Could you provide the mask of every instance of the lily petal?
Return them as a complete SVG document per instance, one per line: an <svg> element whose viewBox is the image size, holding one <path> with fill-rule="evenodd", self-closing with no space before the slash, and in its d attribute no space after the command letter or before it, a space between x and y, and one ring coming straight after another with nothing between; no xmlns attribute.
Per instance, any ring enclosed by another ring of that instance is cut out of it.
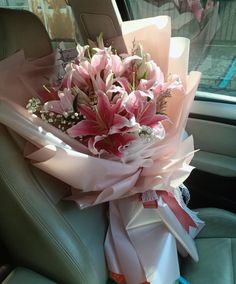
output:
<svg viewBox="0 0 236 284"><path fill-rule="evenodd" d="M47 112L51 111L56 113L61 114L63 113L63 109L59 100L52 100L54 101L49 101L44 104L43 109L43 110Z"/></svg>
<svg viewBox="0 0 236 284"><path fill-rule="evenodd" d="M97 125L96 121L86 120L82 120L84 121L81 121L67 130L68 135L74 138L75 137L93 135L97 135L101 133L101 128L100 130L98 123Z"/></svg>

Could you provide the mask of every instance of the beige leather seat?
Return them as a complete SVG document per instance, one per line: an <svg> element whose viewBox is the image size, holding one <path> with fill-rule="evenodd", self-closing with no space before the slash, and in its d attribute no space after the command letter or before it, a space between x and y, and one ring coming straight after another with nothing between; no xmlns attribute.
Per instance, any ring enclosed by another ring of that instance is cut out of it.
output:
<svg viewBox="0 0 236 284"><path fill-rule="evenodd" d="M5 284L54 284L57 282L52 281L45 277L33 271L26 268L21 267L17 267L9 273L9 275L0 283Z"/></svg>
<svg viewBox="0 0 236 284"><path fill-rule="evenodd" d="M69 284L71 283L102 284L106 283L107 277L106 265L103 250L103 246L107 225L104 206L98 206L81 211L75 203L70 201L64 201L63 197L68 193L68 186L32 167L28 161L24 159L22 154L24 141L4 126L0 124L0 213L1 217L0 228L0 237L18 266L24 266L42 274L57 282ZM0 59L20 49L24 50L27 57L39 57L51 53L51 47L48 35L40 21L30 12L0 9Z"/></svg>
<svg viewBox="0 0 236 284"><path fill-rule="evenodd" d="M8 9L0 8L0 60L8 56L18 50L23 49L27 57L32 58L36 58L44 56L52 52L52 48L50 42L48 34L40 20L31 13L26 11L20 10L12 10Z"/></svg>

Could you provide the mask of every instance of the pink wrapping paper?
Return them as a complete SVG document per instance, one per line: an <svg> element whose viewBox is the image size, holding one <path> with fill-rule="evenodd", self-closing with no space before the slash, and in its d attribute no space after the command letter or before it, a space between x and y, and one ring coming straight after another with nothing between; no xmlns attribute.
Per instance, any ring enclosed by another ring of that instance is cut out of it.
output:
<svg viewBox="0 0 236 284"><path fill-rule="evenodd" d="M82 208L110 200L110 223L105 244L105 249L109 271L122 276L128 284L139 284L147 281L153 284L172 284L179 276L179 270L177 248L182 255L190 254L194 260L198 260L197 252L193 239L203 226L203 222L183 204L180 192L178 188L190 174L192 168L189 164L193 156L194 150L192 136L182 141L181 136L184 130L190 109L200 78L200 73L192 72L188 75L188 63L189 41L183 38L170 38L170 20L166 16L129 22L122 28L130 33L121 38L112 40L113 43L123 43L128 51L134 38L142 44L145 50L149 52L164 72L166 79L169 73L178 73L184 85L184 91L177 90L168 101L167 114L171 122L165 122L166 136L163 141L150 142L142 146L142 156L139 151L127 152L126 160L122 161L94 157L90 155L86 147L38 118L29 114L25 109L26 103L30 97L37 95L38 88L44 84L45 74L49 75L53 73L54 69L51 56L32 62L25 61L22 51L0 63L0 71L2 75L0 82L0 121L25 138L28 142L25 148L25 156L30 159L33 165L72 186L72 197ZM158 209L145 209L138 198L138 193L143 193L149 190L165 190L172 193L179 205L187 215L191 217L196 226L189 228L189 233L184 229L176 216L159 195L157 199ZM93 171L93 175L86 174ZM137 31L137 22L139 27Z"/></svg>

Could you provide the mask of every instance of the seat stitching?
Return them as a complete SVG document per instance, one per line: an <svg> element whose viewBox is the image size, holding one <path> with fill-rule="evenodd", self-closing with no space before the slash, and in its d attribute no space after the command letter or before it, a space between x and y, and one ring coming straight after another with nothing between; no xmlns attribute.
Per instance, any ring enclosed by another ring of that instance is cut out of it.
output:
<svg viewBox="0 0 236 284"><path fill-rule="evenodd" d="M86 279L85 275L84 274L81 270L78 264L79 264L74 257L72 257L56 238L51 233L43 223L41 219L36 213L35 215L35 210L31 210L33 209L30 203L23 199L18 193L14 186L10 183L9 182L7 178L3 175L3 179L5 177L5 181L6 185L10 187L12 192L14 192L17 197L18 195L18 199L20 203L20 204L26 208L29 214L27 215L34 217L39 226L42 228L45 233L47 233L52 244L56 245L57 248L61 249L61 252L62 250L64 256L66 256L68 260L75 264L76 268L80 271L81 275L82 278ZM78 237L77 237L79 241L80 241L82 246L84 245ZM1 174L3 174L2 168L1 169Z"/></svg>
<svg viewBox="0 0 236 284"><path fill-rule="evenodd" d="M6 179L4 179L7 185L13 190L10 191L14 192L20 202L20 203L23 207L25 205L28 210L37 218L37 222L48 234L53 244L53 239L56 243L56 246L61 248L68 257L75 265L80 272L82 278L87 279L87 278L79 267L80 265L76 259L69 254L68 253L57 239L54 237L43 223L41 219L33 208L29 202L26 203L26 202L17 191L14 186L8 179L6 175L4 175L4 171L5 169L0 167L1 171L1 172L5 178ZM33 182L38 189L46 198L51 207L60 218L63 222L65 227L70 231L73 236L80 244L84 249L88 251L87 247L81 239L76 233L71 225L67 223L65 217L56 210L55 205L44 191L40 190L41 186L42 186L40 182L37 180L32 172L31 168L27 162L27 167L31 174L33 178L32 179ZM88 255L89 259L94 271L98 278L98 272L95 265L93 260L90 255L89 253ZM20 149L19 148L16 144L16 142L12 138L14 145L16 145L18 150ZM5 131L9 128L4 127ZM10 134L8 131L8 135Z"/></svg>
<svg viewBox="0 0 236 284"><path fill-rule="evenodd" d="M33 179L37 185L37 186L41 192L40 188L41 189L43 189L43 193L46 197L52 206L56 213L60 216L63 221L65 226L70 230L72 234L79 242L81 246L85 248L88 252L88 257L90 261L91 265L91 267L93 267L95 274L99 277L97 269L93 259L92 259L87 246L78 235L75 231L73 227L71 225L66 219L56 208L55 204L53 203L48 195L46 190L44 184L40 183L40 182L33 171L32 172L32 167L28 166L31 165L27 163L27 165L31 174L32 174Z"/></svg>

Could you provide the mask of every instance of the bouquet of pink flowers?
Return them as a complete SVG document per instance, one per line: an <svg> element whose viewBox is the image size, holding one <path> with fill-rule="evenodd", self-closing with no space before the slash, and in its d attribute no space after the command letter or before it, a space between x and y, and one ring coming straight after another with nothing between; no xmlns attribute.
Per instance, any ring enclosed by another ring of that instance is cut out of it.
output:
<svg viewBox="0 0 236 284"><path fill-rule="evenodd" d="M86 146L92 154L102 157L108 154L125 159L126 149L138 144L142 145L158 139L162 140L165 136L165 130L161 121L169 119L165 113L166 99L171 96L171 90L184 88L177 76L169 76L166 82L161 70L151 58L150 54L144 52L142 45L134 43L131 55L127 54L118 55L112 47L105 47L101 36L98 40L98 47L83 46L77 45L78 56L66 65L65 73L61 80L49 86L44 86L44 92L40 93L38 98L32 98L27 105L27 110L63 131Z"/></svg>
<svg viewBox="0 0 236 284"><path fill-rule="evenodd" d="M139 283L164 284L173 283L179 276L177 248L182 255L190 254L194 260L199 259L193 239L203 226L203 222L197 218L196 214L186 207L179 187L191 172L192 168L189 164L194 152L192 136L183 140L182 136L190 109L200 78L199 72L192 72L188 75L188 63L189 41L182 38L170 38L170 20L167 16L137 20L139 28L136 27L136 21L124 23L124 36L112 40L112 45L105 46L99 37L97 46L77 46L77 56L66 65L64 74L56 80L51 71L56 68L48 65L48 57L31 62L27 61L21 52L14 55L1 64L2 78L10 78L15 80L15 86L8 87L0 100L0 121L18 133L27 140L24 153L26 158L30 159L33 165L70 185L72 194L70 198L78 203L81 208L109 201L109 226L105 243L105 252L111 277L120 283L134 284ZM48 80L48 76L55 79Z"/></svg>

